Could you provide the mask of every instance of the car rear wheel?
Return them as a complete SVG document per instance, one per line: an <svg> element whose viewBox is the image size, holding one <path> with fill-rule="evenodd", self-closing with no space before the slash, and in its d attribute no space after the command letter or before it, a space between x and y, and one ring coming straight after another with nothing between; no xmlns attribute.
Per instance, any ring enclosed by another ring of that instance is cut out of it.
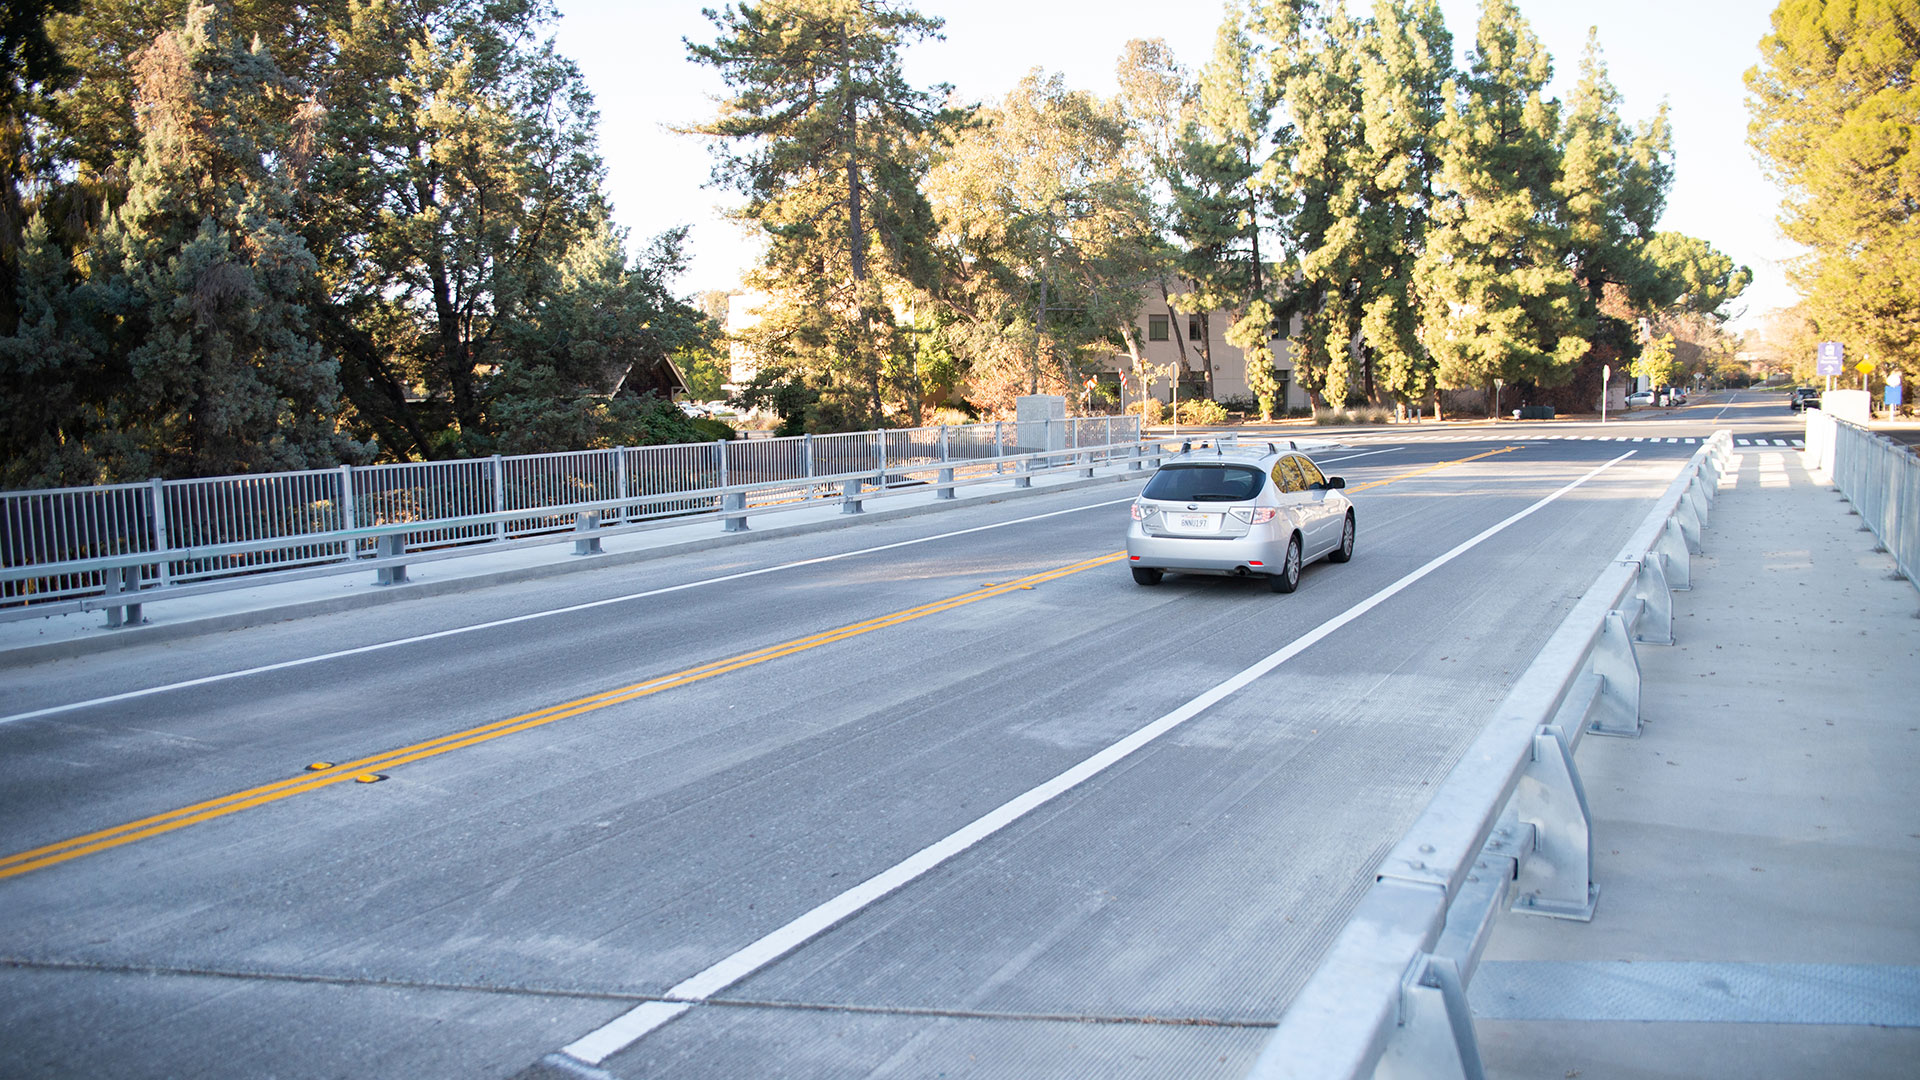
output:
<svg viewBox="0 0 1920 1080"><path fill-rule="evenodd" d="M1345 516L1342 539L1339 547L1328 555L1328 561L1335 563L1345 563L1351 560L1354 550L1356 530L1354 513L1350 509Z"/></svg>
<svg viewBox="0 0 1920 1080"><path fill-rule="evenodd" d="M1294 592L1298 584L1301 570L1302 550L1300 535L1296 533L1290 539L1281 570L1269 576L1269 584L1272 592L1286 594Z"/></svg>
<svg viewBox="0 0 1920 1080"><path fill-rule="evenodd" d="M1160 584L1164 572L1158 569L1134 566L1130 568L1133 579L1138 585L1149 586Z"/></svg>

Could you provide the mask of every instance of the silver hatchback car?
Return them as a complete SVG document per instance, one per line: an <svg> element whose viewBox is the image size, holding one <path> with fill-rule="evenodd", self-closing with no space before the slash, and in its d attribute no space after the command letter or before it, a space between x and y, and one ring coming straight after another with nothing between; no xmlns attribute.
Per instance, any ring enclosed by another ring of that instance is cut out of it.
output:
<svg viewBox="0 0 1920 1080"><path fill-rule="evenodd" d="M1342 478L1325 476L1303 453L1268 446L1203 449L1175 456L1160 467L1133 504L1126 551L1134 580L1141 585L1159 584L1165 571L1266 577L1274 592L1291 593L1297 587L1302 567L1320 558L1344 564L1353 556L1356 518Z"/></svg>

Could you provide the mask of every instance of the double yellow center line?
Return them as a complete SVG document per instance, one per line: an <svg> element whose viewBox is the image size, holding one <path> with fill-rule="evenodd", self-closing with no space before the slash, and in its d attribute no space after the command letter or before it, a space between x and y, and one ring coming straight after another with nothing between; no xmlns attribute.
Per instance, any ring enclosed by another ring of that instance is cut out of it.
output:
<svg viewBox="0 0 1920 1080"><path fill-rule="evenodd" d="M759 664L1038 585L1121 560L1125 552L1114 552L875 618L774 645L454 733L280 780L0 858L0 879L9 878L337 784L354 781L375 772L419 761ZM1350 489L1357 492L1518 449L1511 446L1414 470Z"/></svg>
<svg viewBox="0 0 1920 1080"><path fill-rule="evenodd" d="M1 880L294 796L356 779L372 772L415 762L762 663L1013 592L1120 560L1125 552L1115 552L831 630L734 656L491 723L292 777L0 858Z"/></svg>

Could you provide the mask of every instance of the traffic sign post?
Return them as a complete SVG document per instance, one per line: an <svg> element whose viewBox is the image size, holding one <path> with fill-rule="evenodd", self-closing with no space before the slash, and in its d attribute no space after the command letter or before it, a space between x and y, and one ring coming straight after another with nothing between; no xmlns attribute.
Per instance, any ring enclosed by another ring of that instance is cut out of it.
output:
<svg viewBox="0 0 1920 1080"><path fill-rule="evenodd" d="M1829 377L1828 389L1832 389L1831 377L1842 375L1844 368L1844 348L1841 342L1830 341L1819 343L1816 364L1816 375Z"/></svg>
<svg viewBox="0 0 1920 1080"><path fill-rule="evenodd" d="M1610 379L1610 365L1603 365L1603 390L1601 402L1601 418L1603 425L1607 420L1608 392L1608 386Z"/></svg>

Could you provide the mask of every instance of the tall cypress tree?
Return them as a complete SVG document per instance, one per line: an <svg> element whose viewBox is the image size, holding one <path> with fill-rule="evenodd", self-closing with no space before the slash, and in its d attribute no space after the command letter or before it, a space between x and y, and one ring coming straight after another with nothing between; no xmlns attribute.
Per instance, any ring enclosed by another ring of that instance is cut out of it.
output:
<svg viewBox="0 0 1920 1080"><path fill-rule="evenodd" d="M1228 6L1217 31L1214 55L1201 71L1195 117L1185 126L1178 144L1176 168L1169 173L1172 200L1170 225L1183 247L1176 264L1190 287L1174 303L1200 325L1199 350L1207 394L1213 393L1212 318L1215 312L1225 313L1236 346L1262 348L1271 331L1271 312L1264 309L1256 323L1235 330L1252 304L1264 296L1266 275L1259 244L1263 219L1256 184L1264 158L1264 144L1271 106L1257 69L1259 59L1248 36L1240 7ZM1271 365L1249 358L1249 383L1262 379L1269 403L1273 392Z"/></svg>
<svg viewBox="0 0 1920 1080"><path fill-rule="evenodd" d="M1551 59L1510 0L1484 0L1469 72L1458 100L1449 103L1440 131L1444 140L1433 228L1417 268L1425 315L1423 340L1438 361L1441 385L1485 388L1491 412L1495 379L1552 386L1569 379L1575 363L1587 352L1590 322L1581 317L1581 287L1566 262L1566 210L1556 194L1561 162L1556 142L1558 104L1543 94L1551 75Z"/></svg>
<svg viewBox="0 0 1920 1080"><path fill-rule="evenodd" d="M1420 306L1414 282L1417 257L1426 248L1439 162L1438 126L1444 115L1446 85L1453 72L1452 39L1436 0L1376 0L1360 56L1364 139L1355 144L1354 169L1367 185L1359 233L1364 253L1355 290L1369 398L1377 402L1387 398L1414 407L1435 388L1434 359L1419 338Z"/></svg>

